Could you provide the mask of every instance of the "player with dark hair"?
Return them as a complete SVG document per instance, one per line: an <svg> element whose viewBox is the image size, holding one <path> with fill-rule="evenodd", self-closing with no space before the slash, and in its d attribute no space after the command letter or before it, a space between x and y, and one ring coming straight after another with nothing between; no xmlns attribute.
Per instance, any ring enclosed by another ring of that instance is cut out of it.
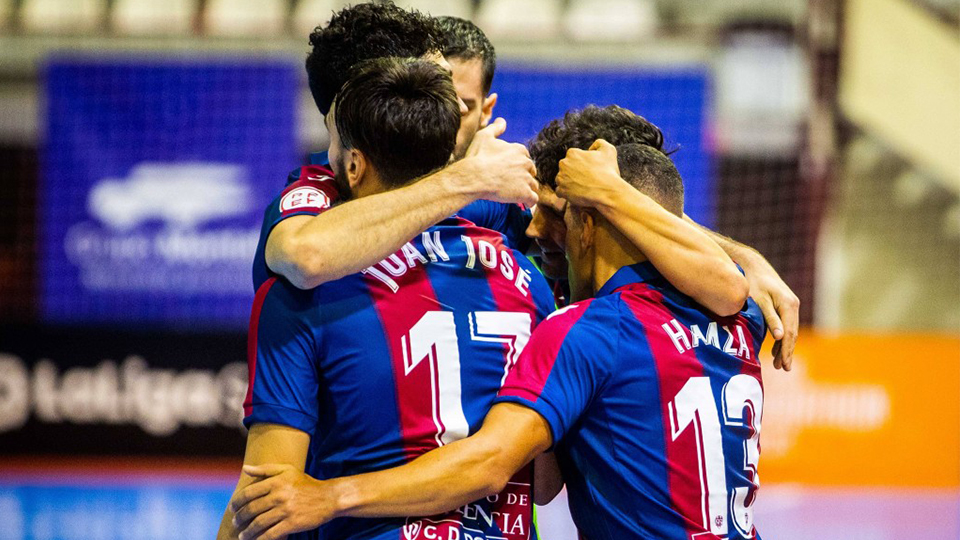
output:
<svg viewBox="0 0 960 540"><path fill-rule="evenodd" d="M440 448L396 469L319 482L283 466L264 466L248 471L265 478L243 491L232 503L244 520L265 512L281 517L281 531L292 522L320 523L338 516L380 516L431 513L453 508L476 496L497 493L515 472L547 449L554 448L568 488L571 512L582 538L598 540L633 538L666 540L758 538L751 513L759 481L757 471L763 392L757 354L765 332L762 314L752 300L735 316L719 317L674 288L612 223L595 210L570 204L565 208L566 246L575 303L554 313L537 328L477 434ZM615 147L599 139L589 150L570 149L559 165L558 178L578 177L577 186L592 186L604 192L615 182L661 204L679 221L683 205L682 180L667 156L648 145L626 144ZM557 481L552 492L536 498L541 504L563 485ZM256 533L250 538L275 539L277 535ZM296 486L294 498L285 486ZM576 195L586 197L588 188Z"/></svg>
<svg viewBox="0 0 960 540"><path fill-rule="evenodd" d="M254 262L253 277L255 290L270 277L281 276L300 288L308 289L366 268L393 252L418 232L457 212L474 223L506 233L511 244L523 249L528 241L523 233L527 219L514 203L533 204L536 200L535 170L525 148L496 139L506 127L502 119L475 136L466 157L412 184L369 198L350 200L338 191L324 153L311 157L312 164L291 172L287 187L267 208ZM433 18L389 4L369 3L352 6L335 13L329 24L312 32L310 39L313 48L306 63L310 87L319 110L327 114L332 98L350 74L352 67L365 60L392 56L429 58L448 67L440 53L440 36Z"/></svg>
<svg viewBox="0 0 960 540"><path fill-rule="evenodd" d="M621 181L604 183L610 190L601 190L595 182L589 190L570 188L578 181L577 177L566 175L566 184L557 181L558 165L570 149L586 150L599 138L615 146L641 144L663 151L664 138L659 128L633 112L615 105L600 107L591 105L568 113L544 127L528 145L537 167L540 184L538 205L527 234L536 240L542 254L542 269L547 277L561 277L567 274L563 245L566 232L562 217L567 202L597 209L619 229L655 263L658 270L676 287L716 313L724 314L724 306L731 307L726 291L716 285L731 274L710 272L710 279L703 279L703 271L690 272L692 259L682 257L671 241L700 250L703 244L692 242L697 236L680 226L636 190L626 189ZM754 249L702 227L683 214L683 221L707 235L744 270L749 286L749 295L757 302L776 341L773 348L774 367L789 370L797 337L799 314L799 300L764 257ZM695 263L700 269L705 259L697 258ZM593 180L593 175L586 175L584 180ZM669 255L661 250L670 247ZM731 313L740 310L735 305ZM581 191L590 197L578 195Z"/></svg>
<svg viewBox="0 0 960 540"><path fill-rule="evenodd" d="M338 198L330 169L314 165L301 168L292 175L292 182L268 208L254 264L254 283L256 288L269 277L281 275L300 288L309 288L369 266L402 244L407 237L467 205L460 214L480 225L506 233L510 244L521 248L529 215L511 204L498 205L478 199L531 202L532 166L521 148L495 139L505 125L499 121L479 132L466 158L414 184L365 200L354 201L332 208ZM420 23L426 35L432 32L423 18L390 5L364 4L341 11L326 29L315 31L313 41L334 48L335 38L355 42L359 50L341 46L343 57L361 58L409 47L431 48L430 41L409 35L410 28ZM703 229L746 270L751 294L763 308L776 339L785 338L775 345L775 365L788 367L796 335L798 300L773 269L757 251ZM487 94L480 81L490 80L490 74L481 68L492 67L489 42L474 25L463 31L463 23L447 20L443 25L458 27L442 45L460 59L475 53L485 60L472 62L476 90L468 90L480 96ZM681 289L719 312L735 308L740 291L732 287L719 304L711 304L711 298L699 298L695 289ZM375 27L374 21L385 26L371 46L349 30ZM489 120L496 95L476 98L483 101L480 125ZM710 282L710 270L694 266L683 271L702 278L702 282ZM551 274L549 260L558 258L543 241L546 274ZM548 215L551 201L541 201L541 216ZM467 114L460 130L464 134L472 125ZM530 236L543 236L535 219ZM323 55L317 55L311 65L318 69ZM330 59L345 65L353 60ZM460 65L453 71L463 72Z"/></svg>
<svg viewBox="0 0 960 540"><path fill-rule="evenodd" d="M246 466L278 462L318 477L334 477L396 467L436 447L461 439L477 429L532 330L554 307L549 289L528 258L507 246L503 235L453 216L417 235L379 263L311 290L300 290L284 279L269 278L257 293L251 320L250 345L250 385L245 405L245 425L250 428L244 460ZM362 201L402 187L447 164L461 120L451 76L435 63L420 59L379 59L364 63L339 92L325 121L331 135L330 156L338 181L353 200ZM469 503L460 511L432 518L335 520L316 531L289 538L316 538L398 540L532 538L531 474L525 469L498 496ZM234 538L238 531L253 526L269 531L277 514L266 514L250 524L227 509L221 527L221 538ZM253 478L243 473L236 489L242 490Z"/></svg>
<svg viewBox="0 0 960 540"><path fill-rule="evenodd" d="M257 287L272 275L282 275L300 288L309 288L349 272L358 271L375 262L403 243L401 234L410 235L442 218L436 212L442 208L448 215L458 209L449 205L462 204L469 194L461 192L451 193L450 172L463 171L462 161L478 163L471 156L411 186L378 195L375 207L372 200L347 202L351 209L334 207L325 213L341 195L335 192L330 171L302 169L300 179L293 183L268 208L254 265L254 282ZM416 26L428 34L433 31L429 20L414 12L407 12L391 5L362 4L337 13L327 27L314 32L312 39L316 47L323 46L340 51L342 58L316 51L309 67L318 71L324 58L339 66L350 64L348 58L367 58L391 47L407 51L430 47L433 41L405 36ZM728 257L705 243L695 248L706 258L700 260L694 252L683 259L693 264L687 267L674 266L686 274L715 284L710 296L698 299L719 313L735 312L742 303L746 288L743 278L733 270ZM456 71L474 74L475 81L466 92L474 92L490 113L496 96L484 97L480 85L484 66L493 67L492 46L480 30L468 22L445 19L440 25L450 30L444 47L461 60L476 55L470 64L463 64ZM480 200L463 208L458 214L481 226L504 232L509 244L522 250L527 244L526 228L530 220L529 213L513 205ZM485 129L470 148L495 147L519 168L525 157L518 154L520 150L495 140L491 131ZM383 26L369 43L353 32L372 28L378 24ZM533 178L511 178L511 186L525 190ZM461 134L474 135L468 114L461 122ZM656 233L646 236L650 241L661 243L665 240ZM467 187L477 185L476 178L461 179ZM478 120L481 124L490 119L482 114ZM339 40L356 47L335 45Z"/></svg>
<svg viewBox="0 0 960 540"><path fill-rule="evenodd" d="M479 27L467 20L457 17L446 16L435 19L442 35L441 52L451 66L455 86L468 111L463 117L457 138L456 157L462 157L479 129L487 126L492 119L493 109L497 101L497 94L490 92L496 68L496 53L492 44Z"/></svg>
<svg viewBox="0 0 960 540"><path fill-rule="evenodd" d="M405 10L390 3L365 3L355 5L335 13L325 27L317 27L308 38L312 49L307 58L305 64L310 91L321 114L327 115L335 95L348 79L353 68L363 61L386 57L404 57L415 58L431 54L440 55L443 36L434 18L412 10Z"/></svg>

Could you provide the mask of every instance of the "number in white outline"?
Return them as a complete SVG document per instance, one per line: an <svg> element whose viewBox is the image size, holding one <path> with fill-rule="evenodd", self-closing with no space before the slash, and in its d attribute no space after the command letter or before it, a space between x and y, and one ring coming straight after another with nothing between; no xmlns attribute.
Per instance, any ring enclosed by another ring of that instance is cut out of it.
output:
<svg viewBox="0 0 960 540"><path fill-rule="evenodd" d="M690 424L694 425L697 446L701 493L701 512L705 529L716 535L721 536L727 534L726 509L727 487L719 417L714 399L709 377L691 377L668 405L671 425L672 438L674 442Z"/></svg>
<svg viewBox="0 0 960 540"><path fill-rule="evenodd" d="M493 342L506 344L509 348L500 385L503 385L509 372L515 364L530 338L532 322L530 313L513 312L479 311L469 314L471 339L475 341Z"/></svg>
<svg viewBox="0 0 960 540"><path fill-rule="evenodd" d="M763 403L763 390L758 380L750 375L738 374L730 379L723 389L721 402L724 409L725 425L751 427L751 437L744 441L744 469L748 474L755 489L759 488L760 482L758 471L758 464L760 452L759 441ZM746 538L753 538L753 500L748 506L747 499L751 489L747 487L736 487L730 499L730 512L736 528ZM745 425L744 408L750 408L751 426Z"/></svg>
<svg viewBox="0 0 960 540"><path fill-rule="evenodd" d="M709 377L691 377L668 405L673 442L690 424L694 425L701 489L701 510L704 528L714 535L724 537L728 531L725 515L727 510L728 493L719 417ZM759 459L759 439L763 400L762 386L756 378L745 374L737 374L723 386L721 403L723 408L724 424L728 426L746 426L744 419L744 408L751 409L751 437L744 441L744 468L752 477L753 490L759 487L759 478L757 466ZM753 513L752 504L746 504L751 487L736 487L729 495L729 510L737 531L747 538L753 538Z"/></svg>
<svg viewBox="0 0 960 540"><path fill-rule="evenodd" d="M441 446L466 437L470 431L462 406L462 390L460 374L460 353L454 313L446 311L431 311L424 314L401 339L405 375L409 375L424 359L428 360L431 382L432 417L437 430L435 441ZM509 347L501 385L527 343L531 334L532 318L529 313L513 312L492 312L483 311L470 313L471 339L475 341L506 343Z"/></svg>

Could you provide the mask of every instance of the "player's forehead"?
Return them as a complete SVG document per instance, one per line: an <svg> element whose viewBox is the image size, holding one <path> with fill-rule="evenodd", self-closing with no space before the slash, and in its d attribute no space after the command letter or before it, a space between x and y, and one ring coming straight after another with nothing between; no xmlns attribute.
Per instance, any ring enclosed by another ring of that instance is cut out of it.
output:
<svg viewBox="0 0 960 540"><path fill-rule="evenodd" d="M483 66L481 58L474 58L466 59L453 57L447 59L451 66L454 82L459 91L468 91L472 94L477 94L470 97L482 97L483 91L483 85L482 76Z"/></svg>

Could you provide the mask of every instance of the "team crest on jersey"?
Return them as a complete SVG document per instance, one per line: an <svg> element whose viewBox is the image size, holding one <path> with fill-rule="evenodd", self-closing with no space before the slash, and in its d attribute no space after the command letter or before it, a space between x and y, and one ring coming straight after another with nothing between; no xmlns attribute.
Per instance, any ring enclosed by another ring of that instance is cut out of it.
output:
<svg viewBox="0 0 960 540"><path fill-rule="evenodd" d="M302 208L328 208L331 202L328 196L320 190L316 188L308 186L303 186L292 190L283 197L280 202L280 209L283 213Z"/></svg>
<svg viewBox="0 0 960 540"><path fill-rule="evenodd" d="M402 528L404 540L462 540L461 524L458 520L448 519L433 520L426 518L422 518L415 521L409 521L409 517L407 522Z"/></svg>

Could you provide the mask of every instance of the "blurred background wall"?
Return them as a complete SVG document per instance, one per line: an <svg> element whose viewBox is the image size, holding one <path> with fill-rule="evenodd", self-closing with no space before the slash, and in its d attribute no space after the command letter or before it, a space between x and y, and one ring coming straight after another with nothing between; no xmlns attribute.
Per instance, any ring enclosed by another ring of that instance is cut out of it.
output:
<svg viewBox="0 0 960 540"><path fill-rule="evenodd" d="M957 538L956 494L960 473L960 0L406 0L400 4L474 19L496 44L500 64L492 89L501 96L496 112L508 120L507 139L522 141L571 107L619 102L661 126L689 188L688 212L701 222L764 253L802 300L803 328L795 373L765 372L767 395L763 440L764 485L812 487L945 489L953 517L929 538ZM308 93L302 66L309 31L345 3L332 0L0 0L0 471L33 471L106 455L228 458L211 466L233 471L244 447L238 407L245 390L245 327L252 295L249 271L263 208L282 187L286 174L328 144L323 123ZM814 505L803 522L770 509L776 538L833 537L839 518ZM917 538L888 514L869 538ZM0 499L22 509L30 482L10 480Z"/></svg>

